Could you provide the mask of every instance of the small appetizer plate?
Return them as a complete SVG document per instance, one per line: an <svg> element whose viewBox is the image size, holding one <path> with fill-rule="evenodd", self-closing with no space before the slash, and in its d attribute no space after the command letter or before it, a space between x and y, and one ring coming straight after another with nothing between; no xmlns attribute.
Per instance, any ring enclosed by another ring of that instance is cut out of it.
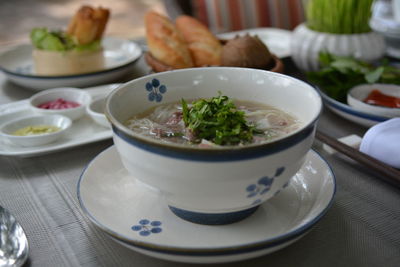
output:
<svg viewBox="0 0 400 267"><path fill-rule="evenodd" d="M373 114L392 118L400 116L400 108L395 108L376 105L369 104L363 101L370 95L373 90L377 90L381 93L390 97L394 97L400 99L400 86L391 84L363 84L355 87L349 90L347 97L347 101L350 106L358 110Z"/></svg>
<svg viewBox="0 0 400 267"><path fill-rule="evenodd" d="M218 34L218 38L223 39L232 39L237 35L242 36L246 34L257 35L264 43L267 46L271 53L275 54L279 58L285 58L291 56L291 52L290 45L291 40L292 32L287 30L275 28L270 28L258 28L248 29L244 30Z"/></svg>
<svg viewBox="0 0 400 267"><path fill-rule="evenodd" d="M63 115L70 118L71 120L75 120L80 118L84 115L86 111L86 107L90 104L92 98L90 94L84 90L76 88L66 87L64 88L56 88L43 91L36 94L32 96L29 100L29 104L32 110L36 113L45 115L49 115L56 114ZM71 106L67 108L62 108L62 106ZM39 107L42 105L46 107L43 108Z"/></svg>
<svg viewBox="0 0 400 267"><path fill-rule="evenodd" d="M61 87L84 87L108 83L116 80L132 72L132 66L142 56L142 50L139 45L132 41L113 37L105 37L103 40L103 45L105 60L105 66L104 70L76 75L58 76L46 76L36 75L34 71L32 55L32 45L28 44L19 45L7 50L0 54L0 68L5 74L9 80L21 86L38 91L50 88Z"/></svg>
<svg viewBox="0 0 400 267"><path fill-rule="evenodd" d="M358 110L351 106L344 103L338 101L332 98L325 94L321 88L317 88L323 100L325 106L333 112L342 117L348 120L368 128L374 125L387 120L391 118L389 117L375 114L368 112Z"/></svg>
<svg viewBox="0 0 400 267"><path fill-rule="evenodd" d="M304 165L297 174L293 176L287 187L270 200L262 204L254 214L244 220L230 224L214 226L191 223L181 219L172 213L165 203L159 191L142 183L127 172L119 158L115 146L111 146L100 154L89 164L80 177L77 187L78 198L82 209L93 223L114 240L131 249L152 257L173 261L193 263L217 263L237 261L256 257L273 252L289 245L298 240L303 236L318 222L331 206L335 191L335 178L331 169L325 160L314 151L309 151Z"/></svg>
<svg viewBox="0 0 400 267"><path fill-rule="evenodd" d="M0 155L7 156L29 157L33 157L51 153L55 153L76 147L113 138L111 129L101 126L90 118L88 114L85 114L82 118L75 120L68 131L66 132L65 136L51 143L39 146L31 147L25 147L8 142L5 138L0 138ZM17 118L32 116L32 110L29 103L29 98L22 100L1 105L0 106L0 125L1 125ZM122 84L109 84L100 86L86 88L80 89L89 93L93 99L106 95L113 90L119 87Z"/></svg>
<svg viewBox="0 0 400 267"><path fill-rule="evenodd" d="M21 146L38 146L51 143L62 137L71 125L72 121L67 117L60 115L39 115L35 116L30 116L10 121L0 126L0 135L8 141ZM30 133L35 132L34 135Z"/></svg>
<svg viewBox="0 0 400 267"><path fill-rule="evenodd" d="M111 125L108 121L104 113L104 109L105 105L106 95L105 96L101 96L95 99L87 106L86 110L90 117L97 123L105 127L109 128L112 126Z"/></svg>

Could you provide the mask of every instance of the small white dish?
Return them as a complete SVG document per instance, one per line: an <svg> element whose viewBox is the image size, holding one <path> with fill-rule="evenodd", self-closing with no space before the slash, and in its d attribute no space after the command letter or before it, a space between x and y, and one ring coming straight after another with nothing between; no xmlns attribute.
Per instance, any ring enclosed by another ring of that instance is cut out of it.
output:
<svg viewBox="0 0 400 267"><path fill-rule="evenodd" d="M113 239L129 248L149 256L172 261L195 263L217 263L237 261L257 257L283 248L298 240L308 232L322 217L330 207L335 193L335 180L333 172L325 160L314 151L308 152L304 166L292 178L288 186L272 199L262 204L256 212L246 219L232 224L213 226L196 224L180 219L169 210L158 190L145 185L129 174L122 164L115 147L112 146L100 154L90 163L82 174L77 186L78 198L82 209L93 223Z"/></svg>
<svg viewBox="0 0 400 267"><path fill-rule="evenodd" d="M89 116L97 123L105 127L110 128L111 126L104 113L105 102L106 98L105 96L100 96L99 98L93 99L91 103L87 106L86 111Z"/></svg>
<svg viewBox="0 0 400 267"><path fill-rule="evenodd" d="M390 119L389 117L381 116L358 110L344 103L338 101L328 96L322 89L317 87L322 98L325 106L333 112L342 117L348 120L363 126L366 127L370 127L376 124Z"/></svg>
<svg viewBox="0 0 400 267"><path fill-rule="evenodd" d="M291 55L290 44L291 40L292 32L287 30L275 28L270 28L258 28L248 29L244 30L218 34L218 38L223 39L232 39L237 35L241 36L247 34L253 35L257 35L269 49L271 53L277 55L277 57L282 58L288 57Z"/></svg>
<svg viewBox="0 0 400 267"><path fill-rule="evenodd" d="M391 118L400 116L400 108L393 108L387 107L368 104L364 102L364 101L373 90L378 90L383 94L400 98L400 86L391 84L361 84L350 89L347 95L347 103L352 107L358 110L381 116L389 117Z"/></svg>
<svg viewBox="0 0 400 267"><path fill-rule="evenodd" d="M38 93L34 95L28 100L32 110L36 113L45 115L56 114L64 115L68 117L72 120L76 120L82 117L86 112L86 108L90 103L92 99L89 93L88 93L83 89L74 88L68 87L63 88L56 88L43 91ZM62 99L67 101L71 101L79 104L79 106L71 108L59 109L46 109L38 107L40 105L47 102L51 101L55 101L58 99Z"/></svg>
<svg viewBox="0 0 400 267"><path fill-rule="evenodd" d="M73 122L70 128L64 137L52 143L34 147L24 147L8 142L2 138L0 138L0 155L4 156L33 157L51 153L54 153L75 147L112 138L112 132L110 128L106 128L95 123L86 113L82 118ZM1 105L0 106L0 125L14 119L28 116L32 116L32 111L29 104L29 99L27 99ZM105 95L121 85L122 84L108 84L110 85L105 85L87 88L83 89L87 92L94 98Z"/></svg>
<svg viewBox="0 0 400 267"><path fill-rule="evenodd" d="M0 70L2 70L9 80L21 86L38 91L51 88L60 87L86 87L101 84L109 83L118 79L132 72L132 65L135 64L142 54L142 50L139 45L132 41L113 37L105 37L102 42L104 51L105 61L105 68L100 71L78 75L56 76L44 76L36 75L33 68L32 49L32 45L28 44L19 45L7 50L0 54Z"/></svg>
<svg viewBox="0 0 400 267"><path fill-rule="evenodd" d="M38 115L36 116L32 116L21 118L16 119L8 122L0 126L0 135L4 138L13 143L22 146L38 146L46 144L51 143L62 137L70 126L71 126L72 122L70 118L60 115ZM13 133L18 130L30 126L40 126L38 125L53 126L58 127L60 130L53 132L49 133L29 135L23 136L14 135Z"/></svg>

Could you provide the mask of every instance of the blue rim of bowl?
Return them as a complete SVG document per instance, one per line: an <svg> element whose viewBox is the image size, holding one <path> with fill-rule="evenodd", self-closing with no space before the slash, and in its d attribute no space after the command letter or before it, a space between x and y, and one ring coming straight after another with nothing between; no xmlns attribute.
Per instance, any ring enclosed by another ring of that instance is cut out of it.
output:
<svg viewBox="0 0 400 267"><path fill-rule="evenodd" d="M332 194L328 203L318 214L307 223L287 233L262 241L233 246L210 248L206 249L202 248L184 248L173 246L164 246L153 243L134 240L128 237L122 235L108 228L97 220L86 208L82 200L80 190L81 183L87 170L94 161L101 155L114 148L116 146L111 146L100 153L87 165L81 174L77 186L77 197L82 210L93 223L107 234L125 244L137 248L153 252L171 255L186 256L219 256L239 254L255 252L282 245L299 237L307 233L316 223L320 221L332 205L336 192L336 178L331 166L329 164L317 151L310 149L309 153L315 153L318 159L325 165L331 176L333 184Z"/></svg>
<svg viewBox="0 0 400 267"><path fill-rule="evenodd" d="M294 146L305 140L314 134L314 130L316 127L316 121L315 121L297 133L269 143L252 146L251 145L238 148L234 147L222 149L199 149L195 147L189 147L159 146L155 145L150 142L140 141L135 140L113 126L112 127L114 134L129 144L145 151L182 160L192 161L215 162L221 162L245 160L262 157L276 153Z"/></svg>
<svg viewBox="0 0 400 267"><path fill-rule="evenodd" d="M251 144L244 146L229 146L222 148L201 148L193 147L177 144L163 143L148 137L135 133L125 126L112 116L108 110L108 104L110 97L119 90L115 90L108 95L106 102L105 115L112 125L113 133L130 144L150 152L172 157L183 159L199 161L225 161L240 160L259 157L278 152L286 148L296 145L314 133L314 129L322 111L322 98L319 108L314 118L297 130L279 139L263 144ZM267 72L275 76L283 76L288 79L298 82L311 87L316 93L320 97L318 90L314 87L305 82L293 77L278 73L261 70L257 70L251 69L251 71L263 72ZM155 76L160 75L160 72L133 80L134 81L147 79L151 79ZM174 73L181 72L190 71L190 69L173 70ZM206 69L210 71L220 67L207 67L201 69ZM230 69L242 70L246 68L240 68L234 67Z"/></svg>
<svg viewBox="0 0 400 267"><path fill-rule="evenodd" d="M30 75L22 74L11 71L7 69L0 65L0 70L9 75L11 75L17 77L27 78L34 79L71 79L84 77L88 77L102 74L117 71L127 67L135 63L141 58L143 54L143 50L139 45L134 42L130 40L127 40L130 42L136 45L136 46L140 53L138 54L137 58L134 59L125 64L112 68L110 68L98 71L80 74L73 75L55 76L50 76ZM4 52L5 53L8 51Z"/></svg>
<svg viewBox="0 0 400 267"><path fill-rule="evenodd" d="M346 104L340 102L330 97L323 92L323 90L318 87L314 87L317 89L321 96L324 101L324 103L338 110L346 113L350 115L364 119L365 119L376 122L382 122L387 120L391 118L372 114L360 111L357 110Z"/></svg>

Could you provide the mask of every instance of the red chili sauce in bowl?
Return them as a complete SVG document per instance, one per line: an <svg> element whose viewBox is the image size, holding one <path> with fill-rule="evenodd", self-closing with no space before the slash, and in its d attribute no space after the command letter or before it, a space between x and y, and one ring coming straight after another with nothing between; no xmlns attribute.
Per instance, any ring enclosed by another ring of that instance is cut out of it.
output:
<svg viewBox="0 0 400 267"><path fill-rule="evenodd" d="M371 91L371 92L364 101L364 102L368 104L386 107L395 108L400 108L400 98L397 97L384 94L380 91L377 89L375 89Z"/></svg>

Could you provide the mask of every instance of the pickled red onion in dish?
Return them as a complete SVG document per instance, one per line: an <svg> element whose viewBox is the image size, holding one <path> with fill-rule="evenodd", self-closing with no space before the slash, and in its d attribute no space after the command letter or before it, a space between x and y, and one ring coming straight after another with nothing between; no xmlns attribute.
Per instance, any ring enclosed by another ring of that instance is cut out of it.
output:
<svg viewBox="0 0 400 267"><path fill-rule="evenodd" d="M69 101L62 98L58 98L58 99L51 101L46 102L39 105L38 104L38 108L47 109L63 109L74 108L80 106L80 104L76 102L72 101Z"/></svg>

